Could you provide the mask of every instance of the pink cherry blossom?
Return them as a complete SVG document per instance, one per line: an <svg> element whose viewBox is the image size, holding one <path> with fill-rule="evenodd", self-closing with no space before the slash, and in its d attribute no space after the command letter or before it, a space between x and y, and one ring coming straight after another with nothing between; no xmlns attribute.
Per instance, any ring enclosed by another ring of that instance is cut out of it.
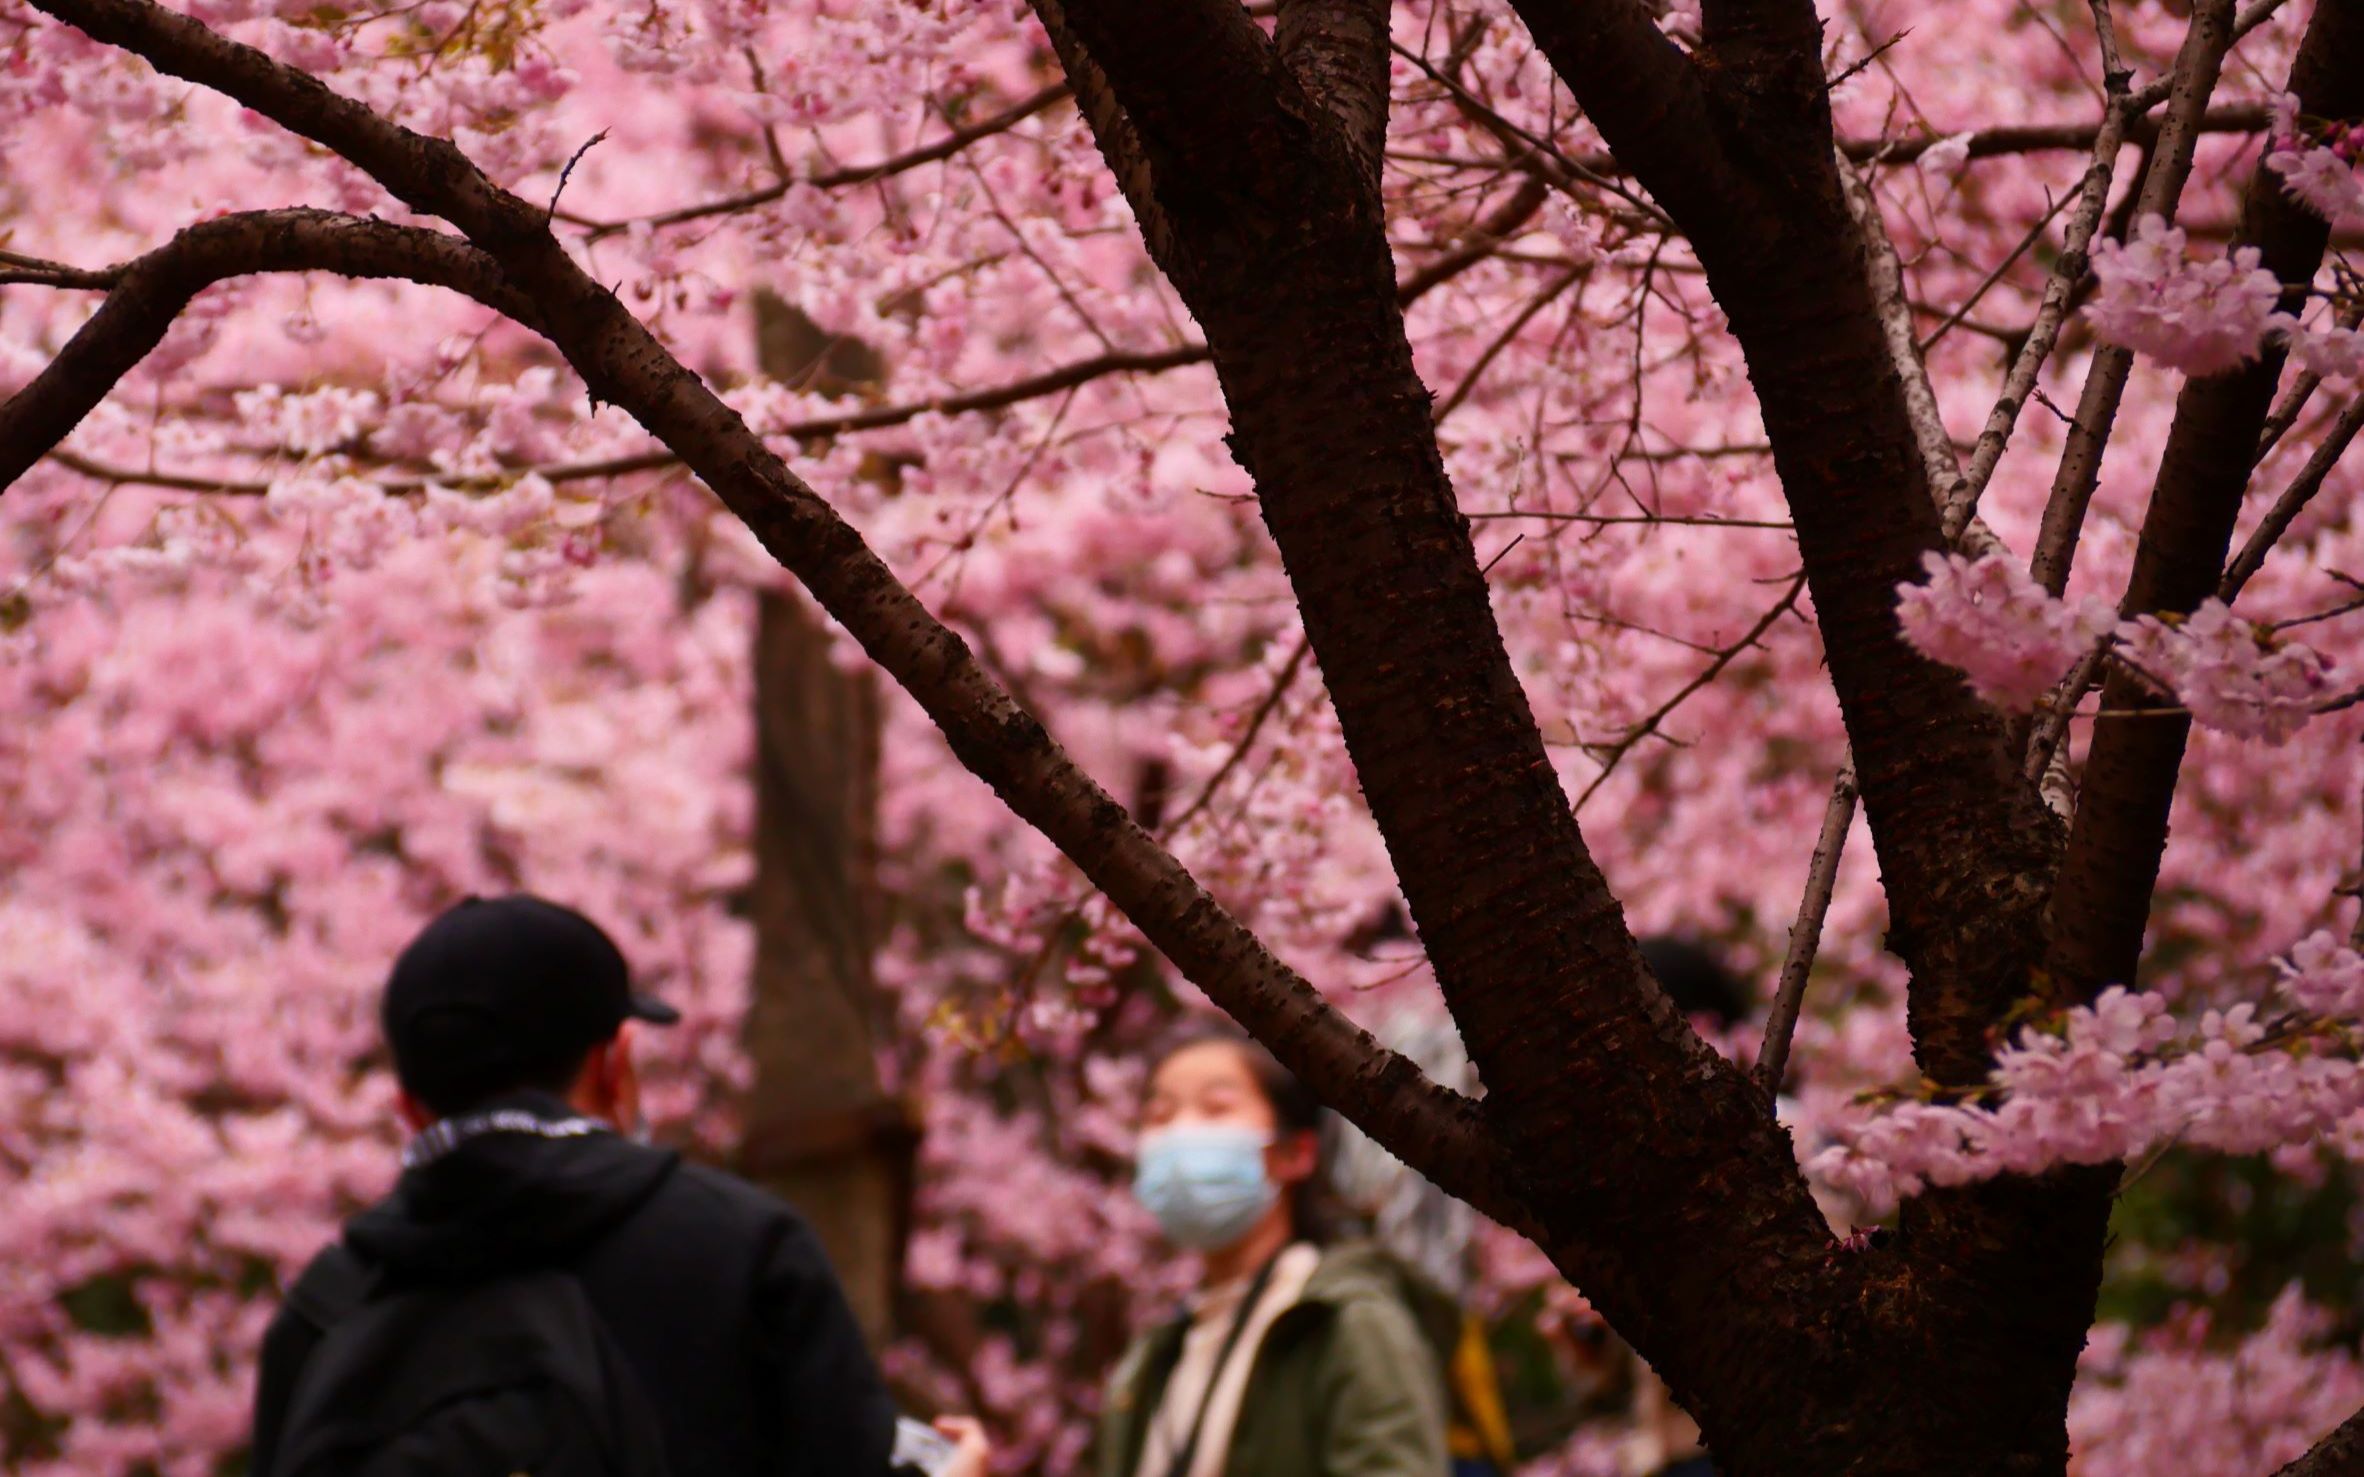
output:
<svg viewBox="0 0 2364 1477"><path fill-rule="evenodd" d="M1996 703L2024 711L2038 702L2115 623L2115 615L2100 601L2064 602L2052 597L2006 554L1990 554L1976 558L1931 554L1925 558L1928 581L1899 589L1898 611L1908 637L1925 655L1961 669L1973 688Z"/></svg>
<svg viewBox="0 0 2364 1477"><path fill-rule="evenodd" d="M2364 180L2357 176L2354 152L2344 153L2326 145L2278 151L2268 156L2265 164L2283 176L2290 194L2336 226L2347 227L2364 221Z"/></svg>
<svg viewBox="0 0 2364 1477"><path fill-rule="evenodd" d="M2197 264L2188 257L2185 233L2154 216L2142 219L2130 244L2102 239L2093 252L2093 271L2099 287L2086 313L2103 337L2196 377L2220 373L2253 358L2275 319L2281 284L2260 266L2256 248L2240 247L2228 257Z"/></svg>
<svg viewBox="0 0 2364 1477"><path fill-rule="evenodd" d="M2171 625L2151 616L2129 624L2122 637L2127 658L2167 681L2198 722L2231 734L2279 745L2308 720L2336 686L2337 670L2330 660L2299 640L2272 637L2233 615L2220 601L2209 600L2189 616Z"/></svg>

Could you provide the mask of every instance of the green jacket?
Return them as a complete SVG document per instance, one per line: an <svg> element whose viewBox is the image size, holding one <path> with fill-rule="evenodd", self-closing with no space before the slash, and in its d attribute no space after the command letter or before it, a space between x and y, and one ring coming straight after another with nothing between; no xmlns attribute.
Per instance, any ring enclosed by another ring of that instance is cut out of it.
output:
<svg viewBox="0 0 2364 1477"><path fill-rule="evenodd" d="M1446 1438L1447 1404L1438 1354L1405 1300L1393 1267L1376 1248L1353 1245L1328 1248L1300 1298L1275 1319L1257 1350L1225 1463L1225 1477L1443 1477L1450 1469ZM1148 1426L1179 1357L1186 1323L1176 1319L1142 1337L1121 1359L1110 1379L1099 1430L1097 1477L1134 1477Z"/></svg>

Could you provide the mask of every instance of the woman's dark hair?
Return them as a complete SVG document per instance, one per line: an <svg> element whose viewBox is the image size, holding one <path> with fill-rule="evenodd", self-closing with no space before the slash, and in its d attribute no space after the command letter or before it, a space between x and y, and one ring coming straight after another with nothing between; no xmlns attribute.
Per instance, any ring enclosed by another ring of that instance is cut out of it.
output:
<svg viewBox="0 0 2364 1477"><path fill-rule="evenodd" d="M1329 1135L1325 1130L1326 1109L1316 1095L1262 1044L1229 1022L1195 1021L1182 1027L1162 1041L1152 1057L1151 1074L1186 1049L1216 1043L1233 1049L1272 1108L1278 1130L1284 1134L1305 1133L1313 1135L1317 1154L1312 1174L1291 1188L1289 1202L1293 1228L1298 1238L1320 1245L1336 1239L1348 1229L1348 1219L1330 1186Z"/></svg>

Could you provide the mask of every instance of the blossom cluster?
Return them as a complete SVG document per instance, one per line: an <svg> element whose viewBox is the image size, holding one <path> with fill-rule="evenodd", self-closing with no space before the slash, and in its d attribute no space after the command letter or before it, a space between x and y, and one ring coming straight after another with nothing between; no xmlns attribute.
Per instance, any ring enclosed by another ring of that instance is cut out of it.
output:
<svg viewBox="0 0 2364 1477"><path fill-rule="evenodd" d="M2244 245L2222 259L2195 264L2188 256L2185 234L2154 215L2142 218L2130 243L2102 240L2093 253L2093 271L2098 285L2087 314L2102 337L2156 358L2194 377L2223 373L2255 357L2270 328L2288 320L2276 313L2282 287L2274 274L2261 268L2259 248Z"/></svg>
<svg viewBox="0 0 2364 1477"><path fill-rule="evenodd" d="M2170 620L2148 615L2122 623L2102 601L2055 599L2006 554L1931 554L1925 557L1928 580L1899 588L1899 617L1909 640L1927 656L1960 669L1974 689L1991 701L2023 712L2047 698L2078 661L2106 641L2116 657L2181 701L2198 723L2240 737L2281 744L2332 700L2341 669L2313 647L2234 616L2224 602L2211 598L2189 615Z"/></svg>
<svg viewBox="0 0 2364 1477"><path fill-rule="evenodd" d="M2333 694L2337 670L2328 658L2300 641L2279 639L2234 616L2221 600L2210 599L2188 616L2171 624L2148 615L2122 629L2122 652L2145 673L2155 673L2202 724L2236 736L2277 744L2286 741Z"/></svg>
<svg viewBox="0 0 2364 1477"><path fill-rule="evenodd" d="M2352 380L2364 372L2364 339L2351 325L2329 322L2309 325L2279 308L2284 285L2261 265L2260 248L2242 245L2221 259L2195 260L2189 253L2185 231L2148 215L2138 225L2132 243L2104 240L2095 247L2092 266L2098 287L2085 313L2101 337L2196 378L2220 374L2252 361L2269 342L2281 343L2302 366L2329 379ZM2328 212L2347 210L2319 183L2319 170L2304 175L2309 203ZM2301 155L2274 154L2267 163L2293 174L2294 193L2302 182L2294 173L2304 161L2333 158L2328 148ZM2363 198L2364 190L2339 162L2340 177Z"/></svg>
<svg viewBox="0 0 2364 1477"><path fill-rule="evenodd" d="M2259 1328L2223 1327L2201 1312L2140 1335L2118 1325L2099 1329L2080 1357L2078 1395L2069 1420L2077 1477L2143 1477L2172 1471L2182 1477L2251 1477L2280 1470L2303 1454L2316 1438L2364 1404L2364 1363L2339 1341L2333 1317L2292 1286L2274 1300Z"/></svg>
<svg viewBox="0 0 2364 1477"><path fill-rule="evenodd" d="M1809 1171L1883 1214L1926 1187L1959 1185L2005 1173L2032 1173L2058 1164L2101 1164L2130 1159L2175 1144L2235 1154L2255 1154L2329 1135L2345 1149L2364 1150L2364 1065L2357 1059L2364 1026L2364 958L2326 934L2303 940L2279 966L2275 997L2265 1008L2247 1001L2179 1023L2165 997L2115 986L2045 1025L2025 1027L1997 1056L1985 1089L1959 1101L1908 1099L1846 1127L1809 1165Z"/></svg>
<svg viewBox="0 0 2364 1477"><path fill-rule="evenodd" d="M2085 653L2116 627L2116 615L2104 602L2089 599L2073 603L2053 598L2014 559L1999 553L1972 558L1931 552L1923 558L1928 577L1924 583L1899 588L1898 615L1908 638L1926 657L1959 668L1982 697L2023 711L2041 700Z"/></svg>
<svg viewBox="0 0 2364 1477"><path fill-rule="evenodd" d="M2264 166L2282 177L2290 194L2337 229L2364 224L2364 180L2358 179L2357 166L2364 161L2364 120L2301 120L2296 98L2285 93L2276 103Z"/></svg>

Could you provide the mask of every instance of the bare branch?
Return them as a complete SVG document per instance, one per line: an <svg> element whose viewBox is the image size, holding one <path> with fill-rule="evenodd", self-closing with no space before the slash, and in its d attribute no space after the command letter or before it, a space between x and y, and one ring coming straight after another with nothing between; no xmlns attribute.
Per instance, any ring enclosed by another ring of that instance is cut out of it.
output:
<svg viewBox="0 0 2364 1477"><path fill-rule="evenodd" d="M1473 393L1488 369L1500 354L1533 320L1583 277L1582 270L1572 269L1560 274L1557 279L1532 297L1488 343L1453 389L1436 404L1431 417L1440 424Z"/></svg>
<svg viewBox="0 0 2364 1477"><path fill-rule="evenodd" d="M1206 363L1211 358L1205 346L1185 344L1168 349L1109 354L1075 362L998 386L783 424L772 433L773 440L815 440L900 426L926 414L955 415L994 410L1068 391L1080 385L1116 374L1154 373ZM433 486L462 491L495 489L528 474L559 484L632 475L681 467L681 459L668 449L589 460L507 468L495 473L446 477L385 478L374 485L387 495L414 496ZM1490 257L1503 239L1526 224L1550 192L1540 181L1529 179L1459 245L1399 284L1398 303L1408 306ZM193 476L154 469L123 468L58 449L50 459L99 481L220 495L263 496L271 489L268 480ZM106 286L122 268L88 272L61 267L56 270L75 275L77 285Z"/></svg>
<svg viewBox="0 0 2364 1477"><path fill-rule="evenodd" d="M2005 125L1971 132L1965 140L1968 159L1976 160L2028 153L2095 149L2103 123L2097 122ZM1898 140L1858 139L1844 140L1841 146L1852 161L1894 165L1910 164L1944 139L1939 135L1917 135ZM2197 122L2201 133L2253 133L2262 131L2270 120L2265 106L2242 104L2209 109ZM2156 135L2154 127L2138 120L2126 126L2127 140L2140 143ZM2164 99L2164 91L2147 87L2137 98L2149 98L2151 106ZM2138 105L2134 110L2138 115L2146 109Z"/></svg>
<svg viewBox="0 0 2364 1477"><path fill-rule="evenodd" d="M0 251L0 285L14 284L48 286L64 289L107 289L119 278L120 268L90 271L14 252Z"/></svg>
<svg viewBox="0 0 2364 1477"><path fill-rule="evenodd" d="M1901 383L1907 412L1933 500L1941 511L1959 505L1964 509L1960 523L1947 525L1947 537L1975 556L2004 548L1999 538L1969 511L1967 484L1950 437L1919 346L1899 258L1883 222L1876 197L1852 164L1841 157L1836 160L1838 177L1866 260L1867 276L1892 362Z"/></svg>
<svg viewBox="0 0 2364 1477"><path fill-rule="evenodd" d="M110 288L107 299L46 368L0 409L0 491L58 445L153 348L197 293L226 278L266 272L328 271L351 277L406 280L454 289L529 325L539 318L532 305L506 285L492 259L459 239L428 230L316 210L295 209L241 213L204 222L181 231L168 243L132 262L87 277Z"/></svg>
<svg viewBox="0 0 2364 1477"><path fill-rule="evenodd" d="M1529 174L1503 204L1483 219L1457 246L1406 279L1399 286L1398 303L1407 307L1429 291L1493 254L1503 241L1523 229L1534 217L1551 192L1547 183Z"/></svg>
<svg viewBox="0 0 2364 1477"><path fill-rule="evenodd" d="M1161 835L1175 834L1207 807L1215 794L1244 760L1265 725L1295 683L1305 664L1310 648L1301 635L1285 659L1266 694L1252 714L1231 751L1188 804L1160 828Z"/></svg>
<svg viewBox="0 0 2364 1477"><path fill-rule="evenodd" d="M2074 290L2087 272L2091 242L2102 220L2116 163L2133 109L2123 68L2111 68L2105 80L2109 98L2095 135L2092 152L2062 244L2062 251L2045 282L2034 320L2005 378L2004 385L1975 446L1964 482L1947 503L1948 528L1957 528L1966 523L1998 467L2020 413L2034 391L2053 350ZM2116 44L2105 4L2096 4L2096 18L2112 52Z"/></svg>
<svg viewBox="0 0 2364 1477"><path fill-rule="evenodd" d="M939 139L885 159L778 181L773 185L669 211L618 221L601 221L560 213L557 219L588 230L590 240L598 240L642 226L661 229L756 208L779 201L799 185L826 190L874 184L929 164L948 159L982 139L1000 134L1072 96L1069 87L1062 83L1045 88L973 124L953 129Z"/></svg>
<svg viewBox="0 0 2364 1477"><path fill-rule="evenodd" d="M1642 740L1658 732L1661 724L1690 697L1713 682L1736 658L1755 646L1782 616L1792 610L1807 587L1803 572L1794 579L1785 594L1736 641L1714 652L1710 662L1679 690L1610 744L1585 746L1598 751L1601 768L1573 803L1578 812L1610 777L1624 759Z"/></svg>
<svg viewBox="0 0 2364 1477"><path fill-rule="evenodd" d="M2334 466L2364 426L2364 392L2346 406L2280 497L2276 500L2227 569L2216 593L2220 599L2230 604L2259 569L2272 548L2321 489Z"/></svg>
<svg viewBox="0 0 2364 1477"><path fill-rule="evenodd" d="M1712 516L1691 516L1644 514L1599 514L1538 509L1480 509L1466 514L1473 521L1524 519L1551 522L1567 522L1598 526L1675 526L1769 530L1794 533L1794 525L1786 520L1727 518Z"/></svg>
<svg viewBox="0 0 2364 1477"><path fill-rule="evenodd" d="M1835 885L1845 843L1856 811L1857 785L1851 763L1842 765L1827 803L1796 920L1792 926L1756 1069L1768 1098L1778 1097L1782 1089L1789 1051Z"/></svg>

